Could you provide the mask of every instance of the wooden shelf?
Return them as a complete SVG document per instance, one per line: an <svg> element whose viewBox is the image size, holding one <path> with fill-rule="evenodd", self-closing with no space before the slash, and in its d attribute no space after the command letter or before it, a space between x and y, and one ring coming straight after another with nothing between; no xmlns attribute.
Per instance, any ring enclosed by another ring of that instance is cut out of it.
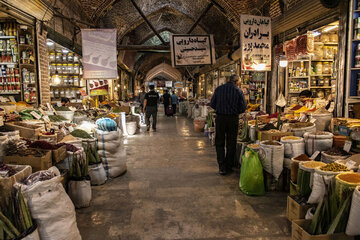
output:
<svg viewBox="0 0 360 240"><path fill-rule="evenodd" d="M0 65L15 65L19 63L16 62L0 62Z"/></svg>
<svg viewBox="0 0 360 240"><path fill-rule="evenodd" d="M292 79L305 79L310 77L308 76L298 76L294 77L289 77L290 79L294 78Z"/></svg>
<svg viewBox="0 0 360 240"><path fill-rule="evenodd" d="M310 88L317 88L330 89L333 87L329 86L310 86Z"/></svg>
<svg viewBox="0 0 360 240"><path fill-rule="evenodd" d="M360 70L360 68L351 68L351 70Z"/></svg>
<svg viewBox="0 0 360 240"><path fill-rule="evenodd" d="M19 47L30 48L34 48L34 45L28 44L19 44Z"/></svg>
<svg viewBox="0 0 360 240"><path fill-rule="evenodd" d="M331 62L335 61L332 59L328 59L330 60L312 60L312 62Z"/></svg>
<svg viewBox="0 0 360 240"><path fill-rule="evenodd" d="M311 75L311 77L316 77L327 76L325 77L330 76L331 78L332 74L319 74L321 75L314 74L316 75Z"/></svg>
<svg viewBox="0 0 360 240"><path fill-rule="evenodd" d="M24 63L19 65L21 66L19 67L33 67L34 68L35 67L33 62L32 64L30 63Z"/></svg>
<svg viewBox="0 0 360 240"><path fill-rule="evenodd" d="M0 95L5 95L6 93L6 95L21 94L21 91L15 91L11 92L7 91L8 92L2 92L4 91L0 90Z"/></svg>
<svg viewBox="0 0 360 240"><path fill-rule="evenodd" d="M0 36L0 39L14 39L17 37L15 36Z"/></svg>
<svg viewBox="0 0 360 240"><path fill-rule="evenodd" d="M305 60L293 60L289 61L291 60L287 61L290 63L295 62L308 62L311 60L307 59L303 59Z"/></svg>
<svg viewBox="0 0 360 240"><path fill-rule="evenodd" d="M66 85L54 86L50 85L50 87L57 88L84 88L80 86L69 85Z"/></svg>

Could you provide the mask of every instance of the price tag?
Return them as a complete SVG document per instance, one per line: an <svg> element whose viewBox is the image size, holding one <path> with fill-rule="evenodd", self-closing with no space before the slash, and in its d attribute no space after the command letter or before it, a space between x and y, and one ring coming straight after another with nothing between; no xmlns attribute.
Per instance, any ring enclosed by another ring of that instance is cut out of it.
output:
<svg viewBox="0 0 360 240"><path fill-rule="evenodd" d="M352 145L352 141L346 140L344 146L343 150L347 152L351 152L350 151Z"/></svg>
<svg viewBox="0 0 360 240"><path fill-rule="evenodd" d="M348 160L346 163L346 167L349 169L353 168L356 164L356 162L351 160Z"/></svg>
<svg viewBox="0 0 360 240"><path fill-rule="evenodd" d="M44 109L38 108L39 111L45 116L46 115L44 111L42 110Z"/></svg>
<svg viewBox="0 0 360 240"><path fill-rule="evenodd" d="M52 108L50 104L51 103L46 103L47 106L50 111L52 110Z"/></svg>
<svg viewBox="0 0 360 240"><path fill-rule="evenodd" d="M44 115L43 118L46 123L50 123L51 122L48 116L46 115Z"/></svg>
<svg viewBox="0 0 360 240"><path fill-rule="evenodd" d="M70 133L74 131L74 128L71 126L69 126L68 129Z"/></svg>
<svg viewBox="0 0 360 240"><path fill-rule="evenodd" d="M62 133L63 133L66 137L67 133L64 127L61 128Z"/></svg>
<svg viewBox="0 0 360 240"><path fill-rule="evenodd" d="M14 97L13 96L9 96L10 101L16 103L16 101Z"/></svg>
<svg viewBox="0 0 360 240"><path fill-rule="evenodd" d="M84 110L86 111L87 109L85 105L82 105Z"/></svg>
<svg viewBox="0 0 360 240"><path fill-rule="evenodd" d="M31 111L30 114L34 116L35 118L39 120L40 118L41 120L41 116L37 113L35 111Z"/></svg>
<svg viewBox="0 0 360 240"><path fill-rule="evenodd" d="M320 153L320 151L315 151L310 158L311 159L315 160L316 158Z"/></svg>
<svg viewBox="0 0 360 240"><path fill-rule="evenodd" d="M314 119L313 117L310 121L311 123L315 123L316 121L315 117Z"/></svg>
<svg viewBox="0 0 360 240"><path fill-rule="evenodd" d="M72 111L76 111L76 108L71 106L68 108Z"/></svg>
<svg viewBox="0 0 360 240"><path fill-rule="evenodd" d="M7 102L6 98L5 98L1 96L0 99L1 102Z"/></svg>

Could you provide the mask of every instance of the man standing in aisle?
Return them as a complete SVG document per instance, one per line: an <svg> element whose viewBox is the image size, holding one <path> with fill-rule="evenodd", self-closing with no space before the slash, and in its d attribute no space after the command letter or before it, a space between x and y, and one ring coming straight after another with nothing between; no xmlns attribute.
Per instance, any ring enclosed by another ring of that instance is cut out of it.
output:
<svg viewBox="0 0 360 240"><path fill-rule="evenodd" d="M168 113L168 109L171 104L171 95L169 94L167 88L164 92L163 97L164 111L165 115L169 117L170 115Z"/></svg>
<svg viewBox="0 0 360 240"><path fill-rule="evenodd" d="M176 94L175 95L175 90L174 90L171 96L171 102L173 110L173 113L175 116L177 107L178 102L178 98Z"/></svg>
<svg viewBox="0 0 360 240"><path fill-rule="evenodd" d="M219 174L224 175L232 171L233 164L235 157L238 128L239 114L244 113L246 108L245 98L244 98L243 92L235 85L239 78L237 75L232 75L227 83L216 88L213 96L210 105L216 112L216 127L215 142L217 155L217 159L219 166ZM226 156L225 153L225 142L226 144Z"/></svg>
<svg viewBox="0 0 360 240"><path fill-rule="evenodd" d="M141 123L143 124L145 123L144 114L143 107L144 109L144 101L146 93L145 91L145 87L143 85L141 88L141 92L139 93L139 97L140 107L142 112L141 115Z"/></svg>
<svg viewBox="0 0 360 240"><path fill-rule="evenodd" d="M156 129L157 113L159 99L159 95L158 93L154 91L154 85L150 85L149 87L150 91L149 92L145 94L144 100L143 113L144 111L146 115L146 119L147 131L151 130L150 129L150 118L152 115L152 128L155 133Z"/></svg>

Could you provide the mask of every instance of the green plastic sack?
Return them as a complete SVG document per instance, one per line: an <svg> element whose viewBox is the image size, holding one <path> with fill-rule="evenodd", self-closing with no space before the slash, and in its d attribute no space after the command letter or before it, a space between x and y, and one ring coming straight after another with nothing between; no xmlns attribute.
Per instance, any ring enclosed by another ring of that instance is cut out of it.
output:
<svg viewBox="0 0 360 240"><path fill-rule="evenodd" d="M263 174L263 168L258 155L254 150L247 148L242 158L242 162L239 186L242 192L248 195L259 196L265 195L264 179Z"/></svg>

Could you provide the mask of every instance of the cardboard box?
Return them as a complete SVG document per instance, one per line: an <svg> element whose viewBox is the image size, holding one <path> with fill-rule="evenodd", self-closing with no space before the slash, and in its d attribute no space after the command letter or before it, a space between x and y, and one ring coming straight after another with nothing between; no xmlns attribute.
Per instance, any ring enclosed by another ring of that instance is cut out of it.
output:
<svg viewBox="0 0 360 240"><path fill-rule="evenodd" d="M41 157L37 157L30 155L26 156L14 155L8 156L4 156L4 163L6 164L25 165L29 165L32 167L32 171L34 172L42 170L46 170L52 166L52 151L47 151L45 155Z"/></svg>
<svg viewBox="0 0 360 240"><path fill-rule="evenodd" d="M285 136L292 136L295 134L292 132L277 132L273 133L266 131L260 131L259 134L259 140L262 141L269 140L273 140L280 141L281 138Z"/></svg>
<svg viewBox="0 0 360 240"><path fill-rule="evenodd" d="M328 235L330 234L315 235L311 235L304 229L308 229L311 223L311 220L294 220L292 223L292 240L354 240L354 237L352 237L348 236L343 233L339 233Z"/></svg>
<svg viewBox="0 0 360 240"><path fill-rule="evenodd" d="M28 124L20 122L10 122L5 124L12 130L18 130L20 135L20 137L33 140L38 140L38 137L41 133L44 128L44 127Z"/></svg>
<svg viewBox="0 0 360 240"><path fill-rule="evenodd" d="M131 109L130 108L129 106L120 106L115 108L121 111L119 112L126 112L124 113L129 114Z"/></svg>
<svg viewBox="0 0 360 240"><path fill-rule="evenodd" d="M65 147L65 145L55 150L52 150L52 160L54 164L63 160L67 157L66 145Z"/></svg>
<svg viewBox="0 0 360 240"><path fill-rule="evenodd" d="M304 219L307 212L309 208L313 207L314 205L309 204L303 205L300 204L294 200L292 196L288 196L287 201L287 217L289 221L297 220L300 219Z"/></svg>

